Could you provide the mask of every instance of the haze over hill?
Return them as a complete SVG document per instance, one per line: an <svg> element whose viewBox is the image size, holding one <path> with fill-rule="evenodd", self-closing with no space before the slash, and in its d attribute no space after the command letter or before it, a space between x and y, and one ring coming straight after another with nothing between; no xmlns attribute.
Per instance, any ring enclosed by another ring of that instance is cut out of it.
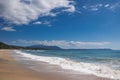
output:
<svg viewBox="0 0 120 80"><path fill-rule="evenodd" d="M57 46L53 46L39 45L34 45L25 47L21 46L9 45L2 42L0 42L0 49L33 49L46 50L57 50L61 49L61 48Z"/></svg>
<svg viewBox="0 0 120 80"><path fill-rule="evenodd" d="M49 46L38 44L40 45L36 45L28 46L30 48L40 48L49 49L53 49L57 50L58 48L58 50L62 48L59 47L57 46Z"/></svg>
<svg viewBox="0 0 120 80"><path fill-rule="evenodd" d="M64 49L57 46L49 46L40 44L38 45L24 46L23 46L9 45L5 43L1 42L0 43L0 49L24 49L37 50L113 50L108 48L104 48L90 49Z"/></svg>

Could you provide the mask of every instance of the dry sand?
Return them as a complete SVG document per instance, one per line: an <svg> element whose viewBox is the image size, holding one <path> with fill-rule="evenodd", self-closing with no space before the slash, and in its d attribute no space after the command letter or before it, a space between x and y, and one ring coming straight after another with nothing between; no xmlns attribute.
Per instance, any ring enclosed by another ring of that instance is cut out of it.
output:
<svg viewBox="0 0 120 80"><path fill-rule="evenodd" d="M90 75L77 75L72 77L72 75L62 75L53 73L51 74L52 73L37 72L30 69L24 67L11 57L10 53L13 51L10 50L0 50L0 80L109 80L111 79L107 79L94 76Z"/></svg>

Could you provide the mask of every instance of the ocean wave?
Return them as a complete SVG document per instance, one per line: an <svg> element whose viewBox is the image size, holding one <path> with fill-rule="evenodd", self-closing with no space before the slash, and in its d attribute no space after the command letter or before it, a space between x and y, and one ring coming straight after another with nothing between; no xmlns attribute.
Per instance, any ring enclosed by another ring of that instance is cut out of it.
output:
<svg viewBox="0 0 120 80"><path fill-rule="evenodd" d="M92 74L97 76L111 78L111 79L120 80L120 70L115 70L107 66L102 65L98 64L87 63L83 62L76 62L70 59L63 58L57 57L50 57L40 56L34 55L27 53L25 53L21 51L15 50L15 52L23 56L33 60L41 61L46 62L53 65L58 65L62 67L63 69L67 69L76 71L81 72L87 74Z"/></svg>
<svg viewBox="0 0 120 80"><path fill-rule="evenodd" d="M44 52L46 50L26 50L28 53L29 51L32 52L30 51L35 52Z"/></svg>

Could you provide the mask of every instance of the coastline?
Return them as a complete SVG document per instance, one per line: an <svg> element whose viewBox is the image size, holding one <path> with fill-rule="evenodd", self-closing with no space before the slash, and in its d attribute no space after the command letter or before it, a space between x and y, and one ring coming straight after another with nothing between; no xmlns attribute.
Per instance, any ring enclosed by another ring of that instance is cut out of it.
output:
<svg viewBox="0 0 120 80"><path fill-rule="evenodd" d="M44 66L42 64L43 68L41 68L42 70L42 72L38 72L31 69L25 67L20 64L11 56L12 50L0 50L0 80L110 80L110 79L98 77L93 75L86 75L78 74L80 75L65 74L66 75L62 74L61 74L54 72L50 73L52 72L46 72L48 71L44 70ZM49 66L48 64L47 66Z"/></svg>

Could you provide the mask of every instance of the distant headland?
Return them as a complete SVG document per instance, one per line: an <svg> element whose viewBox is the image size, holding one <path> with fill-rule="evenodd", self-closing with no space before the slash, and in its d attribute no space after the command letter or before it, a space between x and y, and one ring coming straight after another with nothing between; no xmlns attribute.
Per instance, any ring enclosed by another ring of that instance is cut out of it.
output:
<svg viewBox="0 0 120 80"><path fill-rule="evenodd" d="M51 46L39 44L37 45L26 46L22 46L10 45L3 42L0 42L0 49L23 49L36 50L113 50L109 48L97 49L64 49L57 46Z"/></svg>

